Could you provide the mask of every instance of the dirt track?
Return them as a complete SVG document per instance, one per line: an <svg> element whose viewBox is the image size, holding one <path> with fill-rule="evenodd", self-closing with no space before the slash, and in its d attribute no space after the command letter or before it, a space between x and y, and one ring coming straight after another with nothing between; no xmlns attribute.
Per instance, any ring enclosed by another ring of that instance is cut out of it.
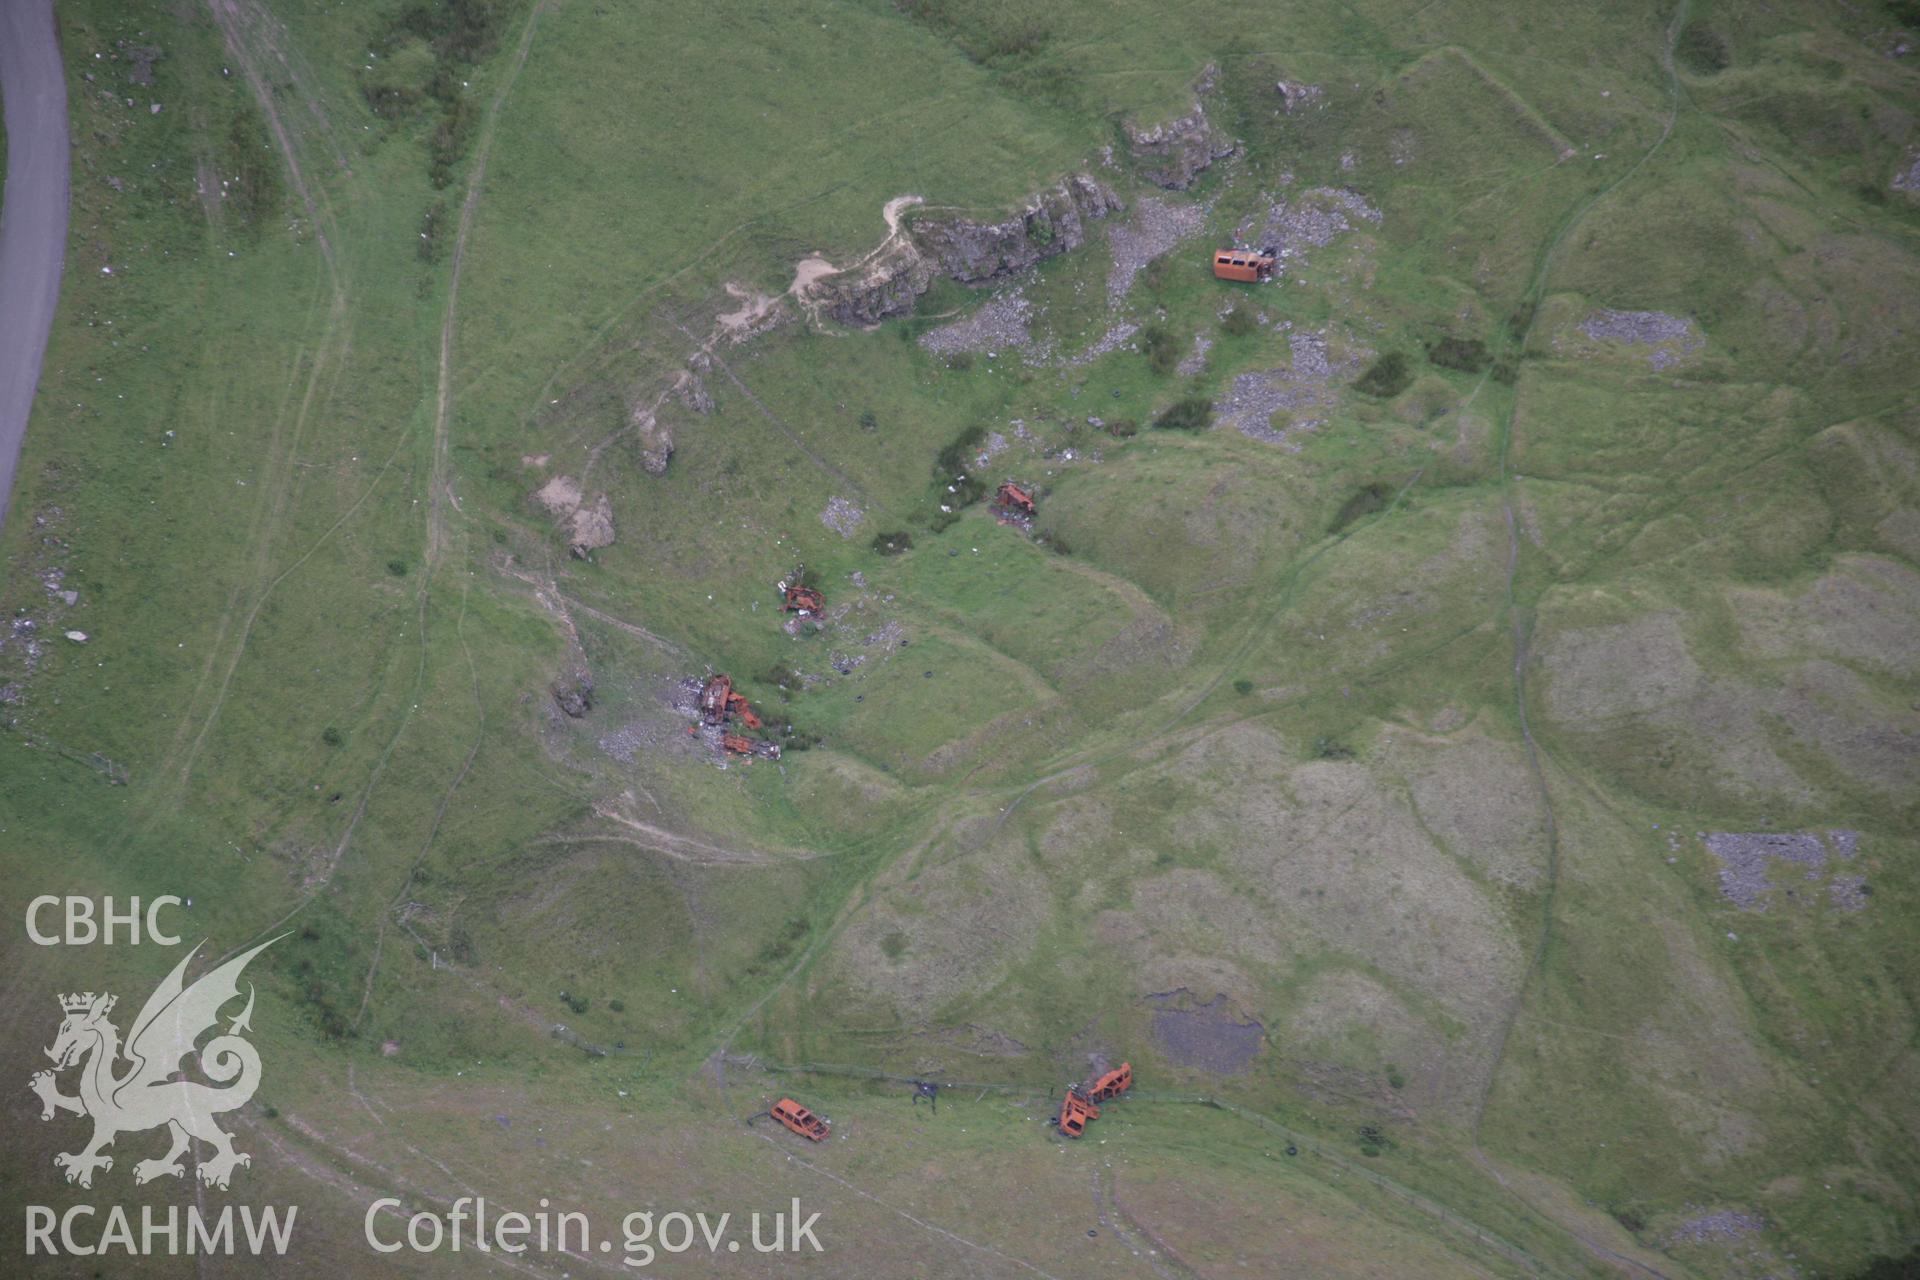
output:
<svg viewBox="0 0 1920 1280"><path fill-rule="evenodd" d="M64 261L69 205L69 140L64 75L53 25L51 0L9 0L0 6L0 91L4 96L7 154L4 212L0 214L0 524L4 524L15 471L58 298Z"/></svg>

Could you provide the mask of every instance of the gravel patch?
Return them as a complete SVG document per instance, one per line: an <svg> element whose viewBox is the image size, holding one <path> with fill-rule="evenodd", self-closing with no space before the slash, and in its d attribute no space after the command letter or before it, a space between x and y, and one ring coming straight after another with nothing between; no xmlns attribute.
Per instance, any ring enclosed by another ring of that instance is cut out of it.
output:
<svg viewBox="0 0 1920 1280"><path fill-rule="evenodd" d="M1363 357L1355 353L1337 364L1328 355L1325 331L1289 334L1290 366L1236 376L1227 394L1216 404L1217 423L1233 428L1249 438L1297 450L1301 446L1289 440L1290 435L1320 427L1339 396L1336 381L1352 371ZM1273 426L1272 418L1283 411L1293 417L1282 427Z"/></svg>
<svg viewBox="0 0 1920 1280"><path fill-rule="evenodd" d="M1128 344L1141 327L1137 323L1124 322L1110 327L1105 334L1085 351L1061 362L1062 366L1068 368L1082 367L1092 363L1103 356Z"/></svg>
<svg viewBox="0 0 1920 1280"><path fill-rule="evenodd" d="M1757 1234L1765 1229L1766 1221L1761 1215L1733 1210L1719 1210L1700 1214L1681 1223L1669 1236L1670 1243L1708 1243L1737 1241Z"/></svg>
<svg viewBox="0 0 1920 1280"><path fill-rule="evenodd" d="M1655 347L1648 360L1654 369L1663 370L1688 357L1704 345L1704 339L1691 320L1656 311L1621 311L1602 309L1590 314L1578 328L1589 339Z"/></svg>
<svg viewBox="0 0 1920 1280"><path fill-rule="evenodd" d="M865 637L863 643L869 647L878 647L890 652L898 649L905 642L905 629L899 621L889 621L883 626Z"/></svg>
<svg viewBox="0 0 1920 1280"><path fill-rule="evenodd" d="M1828 887L1830 901L1835 908L1850 912L1860 911L1868 905L1870 893L1865 876L1855 874L1842 874L1834 876Z"/></svg>
<svg viewBox="0 0 1920 1280"><path fill-rule="evenodd" d="M1109 305L1117 308L1129 292L1137 275L1153 260L1204 228L1206 210L1202 205L1143 197L1137 201L1134 216L1129 222L1112 224L1108 231L1114 260L1107 282Z"/></svg>
<svg viewBox="0 0 1920 1280"><path fill-rule="evenodd" d="M1383 214L1358 193L1346 188L1320 188L1308 190L1292 200L1275 200L1256 239L1251 218L1237 230L1241 242L1273 247L1277 257L1274 278L1279 280L1289 269L1305 266L1308 249L1322 247L1361 225L1379 225Z"/></svg>
<svg viewBox="0 0 1920 1280"><path fill-rule="evenodd" d="M993 459L1008 448L1008 441L1004 435L997 432L989 433L985 446L975 457L975 468L986 468Z"/></svg>
<svg viewBox="0 0 1920 1280"><path fill-rule="evenodd" d="M1700 838L1720 863L1719 881L1723 896L1743 911L1766 911L1766 896L1777 887L1771 876L1775 861L1802 868L1802 878L1817 882L1825 877L1830 855L1850 861L1857 853L1859 832L1833 829L1826 834L1832 850L1816 833L1706 833ZM1852 911L1865 907L1871 892L1863 875L1847 874L1834 876L1827 886L1829 899L1837 908Z"/></svg>
<svg viewBox="0 0 1920 1280"><path fill-rule="evenodd" d="M1920 148L1909 154L1907 167L1895 174L1891 181L1892 190L1904 192L1920 193Z"/></svg>
<svg viewBox="0 0 1920 1280"><path fill-rule="evenodd" d="M949 355L967 352L1029 351L1035 346L1030 330L1034 307L1017 288L994 295L970 316L930 331L919 339L919 346L935 354Z"/></svg>
<svg viewBox="0 0 1920 1280"><path fill-rule="evenodd" d="M836 496L830 500L820 515L821 522L844 538L852 538L865 520L865 513L849 500Z"/></svg>
<svg viewBox="0 0 1920 1280"><path fill-rule="evenodd" d="M1198 374L1204 370L1207 353L1213 344L1213 338L1204 332L1195 335L1193 351L1177 365L1176 371L1183 376L1190 376Z"/></svg>

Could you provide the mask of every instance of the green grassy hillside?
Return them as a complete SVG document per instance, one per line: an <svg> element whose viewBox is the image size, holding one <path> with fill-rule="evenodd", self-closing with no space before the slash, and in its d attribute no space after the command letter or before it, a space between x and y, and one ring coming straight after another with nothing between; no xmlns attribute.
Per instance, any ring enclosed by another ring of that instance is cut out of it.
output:
<svg viewBox="0 0 1920 1280"><path fill-rule="evenodd" d="M227 0L206 7L80 0L60 6L76 141L67 284L1 550L0 912L18 922L36 894L176 895L215 955L285 933L255 964L265 1085L236 1121L250 1197L300 1203L304 1266L367 1266L359 1222L377 1194L443 1213L458 1194L622 1210L809 1201L843 1275L1851 1275L1919 1244L1920 960L1920 196L1901 181L1920 142L1912 6L1337 3L1017 6L986 0L684 7L478 0L359 5ZM808 274L901 287L943 227L1006 220L1076 173L1122 205L1080 227L1031 218L994 251L1042 261L981 284L942 279L871 326L836 322ZM159 949L43 949L13 926L1 1004L23 1079L58 1026L51 992L88 988L140 999L178 957ZM24 1089L8 1112L8 1204L79 1202L51 1165L79 1123L43 1124ZM693 688L728 671L786 752L749 765L690 728ZM1065 1083L1126 1058L1141 1083L1078 1145L1043 1126ZM1200 110L1191 185L1168 191L1136 138ZM820 1150L739 1121L786 1092L834 1118ZM1273 284L1225 285L1206 265L1229 242L1284 249ZM783 626L778 587L801 565L827 597L822 619ZM995 521L986 499L1006 479L1038 493L1032 530ZM116 1168L110 1195L187 1204L192 1184L133 1187ZM129 108L130 43L164 50ZM938 1115L908 1105L910 1079L950 1083ZM399 1257L396 1273L458 1271L462 1259ZM1154 424L1198 399L1200 429Z"/></svg>

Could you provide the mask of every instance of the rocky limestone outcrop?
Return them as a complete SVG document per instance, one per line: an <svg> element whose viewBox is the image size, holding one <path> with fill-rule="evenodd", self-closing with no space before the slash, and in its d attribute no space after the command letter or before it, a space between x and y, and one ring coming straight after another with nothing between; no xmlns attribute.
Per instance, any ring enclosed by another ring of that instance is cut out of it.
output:
<svg viewBox="0 0 1920 1280"><path fill-rule="evenodd" d="M592 503L583 505L572 513L569 523L569 550L576 558L587 559L592 551L612 544L615 540L612 508L608 496L603 493L596 496Z"/></svg>
<svg viewBox="0 0 1920 1280"><path fill-rule="evenodd" d="M913 220L896 248L866 272L826 278L813 285L813 296L820 312L844 324L871 325L887 317L911 312L917 299L942 275L969 286L992 283L1019 274L1052 257L1082 246L1090 233L1090 224L1124 208L1116 192L1090 175L1080 173L1034 195L1020 211L1002 220L987 222L952 216L931 216Z"/></svg>
<svg viewBox="0 0 1920 1280"><path fill-rule="evenodd" d="M936 217L917 220L911 227L912 238L923 254L935 262L940 273L964 284L981 284L1001 280L1024 271L1053 256L1075 249L1085 242L1089 224L1123 207L1118 195L1092 177L1082 173L1038 194L1019 214L994 223Z"/></svg>
<svg viewBox="0 0 1920 1280"><path fill-rule="evenodd" d="M1218 70L1209 64L1195 85L1191 110L1173 120L1145 127L1129 121L1122 125L1141 177L1168 190L1185 190L1216 160L1235 153L1238 143L1214 127L1206 113L1204 100L1213 89Z"/></svg>
<svg viewBox="0 0 1920 1280"><path fill-rule="evenodd" d="M605 493L598 494L591 503L585 502L580 485L570 476L556 475L531 496L550 515L561 521L567 532L569 550L577 558L587 558L593 550L613 544L615 535L611 502Z"/></svg>
<svg viewBox="0 0 1920 1280"><path fill-rule="evenodd" d="M571 675L553 683L550 687L557 706L567 717L576 719L584 718L593 706L593 685L590 678Z"/></svg>
<svg viewBox="0 0 1920 1280"><path fill-rule="evenodd" d="M644 470L652 475L664 475L675 446L671 425L659 417L652 406L636 402L630 414L629 423L636 433L638 457Z"/></svg>

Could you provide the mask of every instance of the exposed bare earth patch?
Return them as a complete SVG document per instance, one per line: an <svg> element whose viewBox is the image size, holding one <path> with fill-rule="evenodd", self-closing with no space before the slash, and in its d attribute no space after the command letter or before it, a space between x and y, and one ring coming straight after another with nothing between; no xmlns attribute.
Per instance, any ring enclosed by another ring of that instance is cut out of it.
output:
<svg viewBox="0 0 1920 1280"><path fill-rule="evenodd" d="M1218 995L1208 1002L1187 1007L1162 1007L1153 1014L1153 1035L1160 1049L1174 1062L1220 1075L1244 1074L1264 1043L1265 1029L1256 1019L1240 1020L1229 1009L1225 995ZM1185 994L1152 997L1156 1003L1172 1003Z"/></svg>

